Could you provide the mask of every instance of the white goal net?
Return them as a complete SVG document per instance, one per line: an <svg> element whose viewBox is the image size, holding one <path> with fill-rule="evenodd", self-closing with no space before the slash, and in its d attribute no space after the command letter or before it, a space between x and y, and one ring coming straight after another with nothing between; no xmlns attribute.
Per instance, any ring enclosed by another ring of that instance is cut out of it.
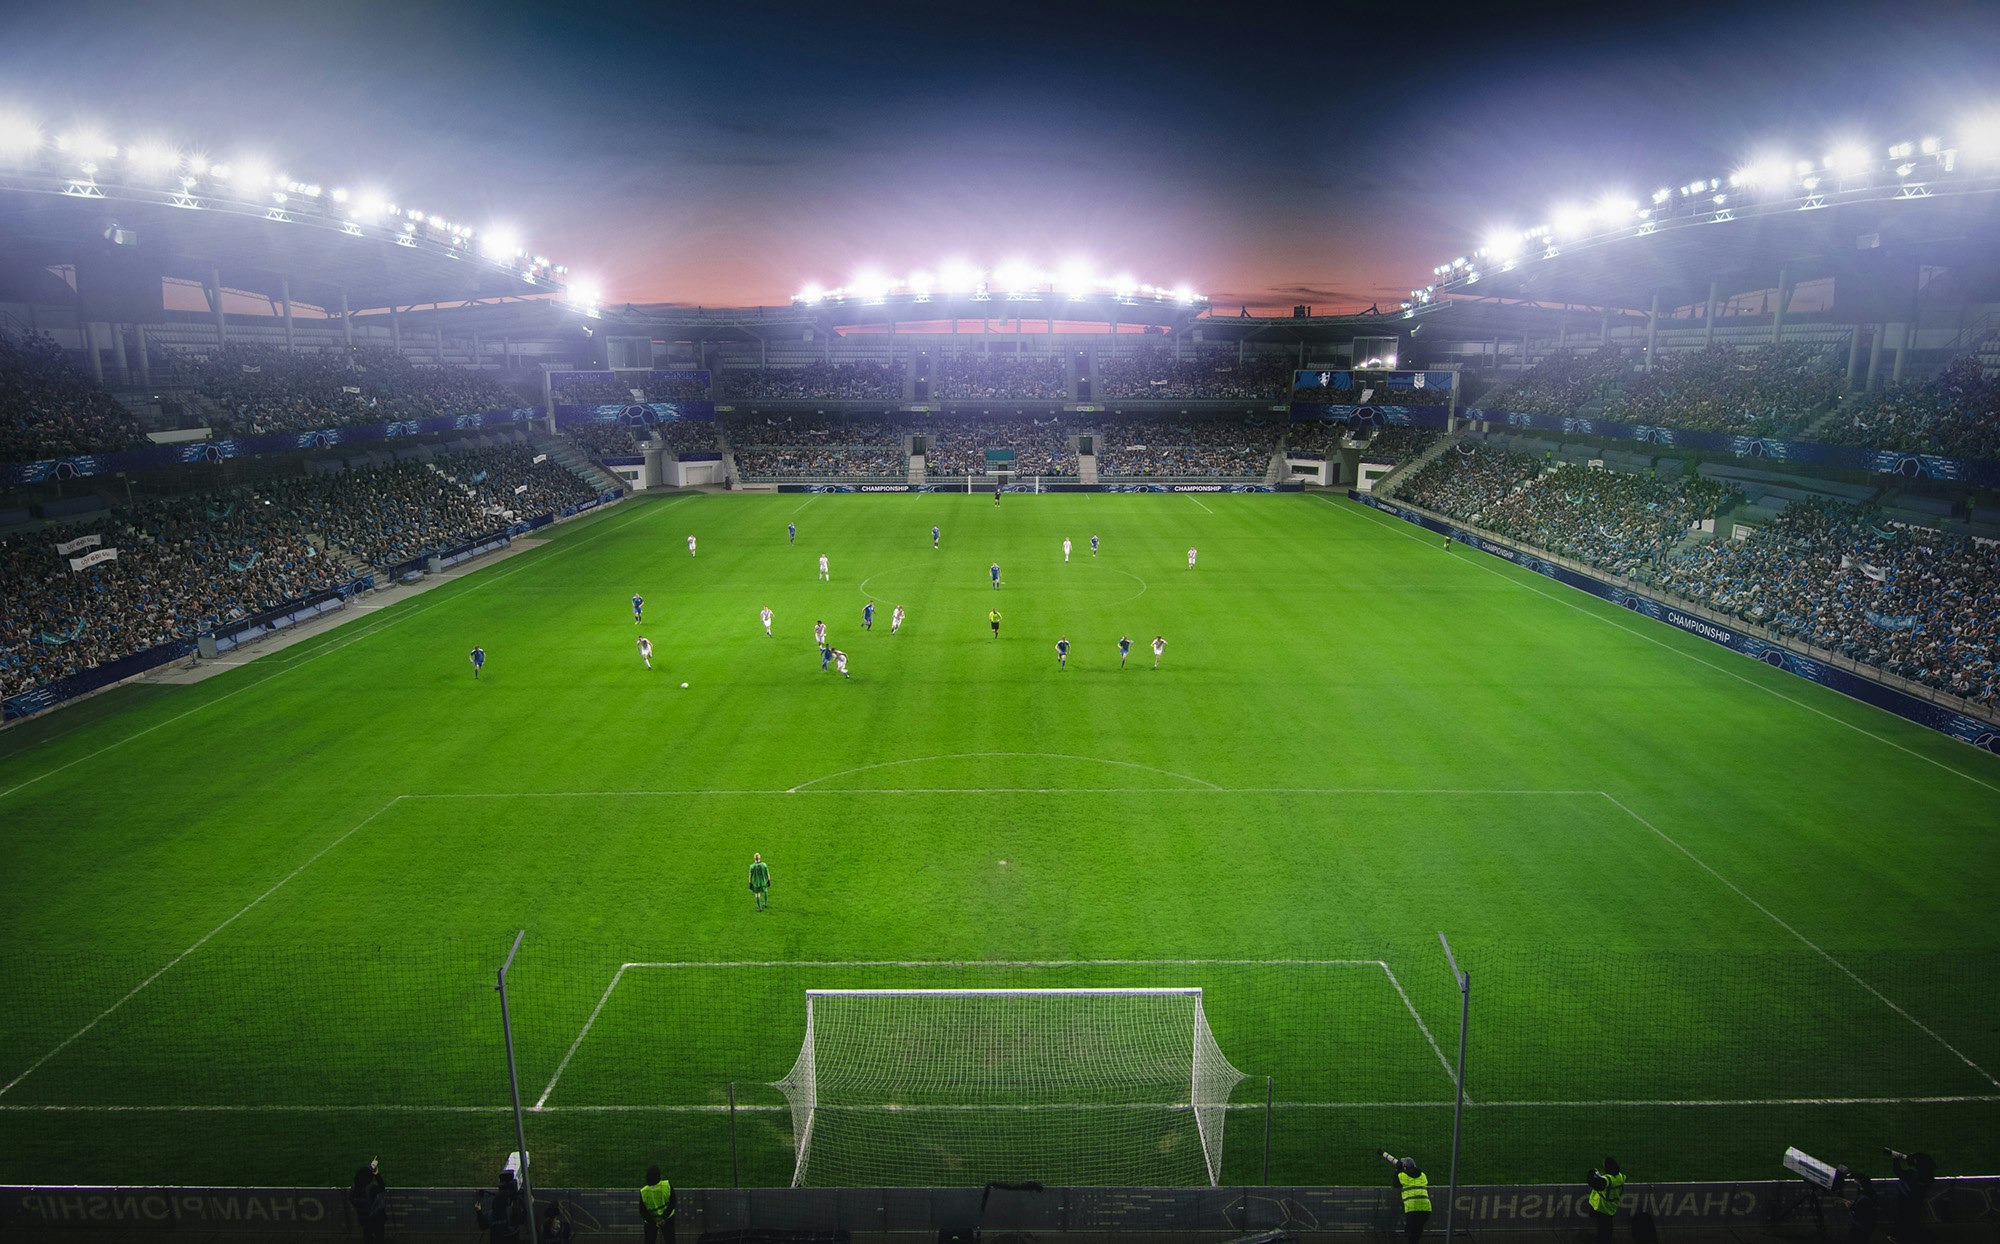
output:
<svg viewBox="0 0 2000 1244"><path fill-rule="evenodd" d="M796 1148L795 1187L963 1186L1032 1181L1055 1186L1181 1186L1219 1183L1228 1098L1243 1076L1221 1053L1206 1022L1201 988L808 990L805 1039L793 1069L777 1086L789 1101Z"/></svg>

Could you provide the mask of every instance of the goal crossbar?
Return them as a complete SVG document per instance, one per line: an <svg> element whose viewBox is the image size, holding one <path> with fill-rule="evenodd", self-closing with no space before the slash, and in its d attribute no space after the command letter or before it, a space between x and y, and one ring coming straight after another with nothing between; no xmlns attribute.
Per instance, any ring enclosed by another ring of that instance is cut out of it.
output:
<svg viewBox="0 0 2000 1244"><path fill-rule="evenodd" d="M1203 990L1199 987L1138 987L1134 988L1045 988L1011 989L950 988L934 989L807 989L807 998L854 997L882 998L893 997L952 997L1095 996L1202 996Z"/></svg>

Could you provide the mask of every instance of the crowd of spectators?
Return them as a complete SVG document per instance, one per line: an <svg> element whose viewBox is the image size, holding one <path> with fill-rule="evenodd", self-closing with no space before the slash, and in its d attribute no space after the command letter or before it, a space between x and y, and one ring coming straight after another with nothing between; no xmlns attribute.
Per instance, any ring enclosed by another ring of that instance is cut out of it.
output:
<svg viewBox="0 0 2000 1244"><path fill-rule="evenodd" d="M844 363L816 362L798 367L771 367L724 372L730 397L753 400L844 400L898 402L904 399L905 367L899 363Z"/></svg>
<svg viewBox="0 0 2000 1244"><path fill-rule="evenodd" d="M901 419L878 417L851 418L816 413L781 417L737 416L728 423L727 431L740 475L747 479L833 477L890 477L907 480L908 462L904 438L909 429Z"/></svg>
<svg viewBox="0 0 2000 1244"><path fill-rule="evenodd" d="M1099 477L1185 477L1260 478L1266 475L1282 425L1256 416L1204 418L1166 415L1110 418L1100 421L1096 446Z"/></svg>
<svg viewBox="0 0 2000 1244"><path fill-rule="evenodd" d="M564 431L592 456L599 459L612 456L631 456L641 452L641 439L646 435L645 430L622 423L575 423L567 426Z"/></svg>
<svg viewBox="0 0 2000 1244"><path fill-rule="evenodd" d="M378 346L310 353L238 343L204 356L178 355L163 358L155 369L156 379L190 385L214 406L217 431L231 436L304 431L329 427L419 419L535 405L536 399L528 380L460 367L414 365L398 351Z"/></svg>
<svg viewBox="0 0 2000 1244"><path fill-rule="evenodd" d="M1924 529L1886 527L1872 510L1828 499L1793 502L1771 523L1744 540L1711 542L1672 563L1655 581L1664 590L1858 661L1992 708L2000 701L2000 548Z"/></svg>
<svg viewBox="0 0 2000 1244"><path fill-rule="evenodd" d="M71 366L55 340L37 333L14 335L0 330L0 462L30 461L122 449L144 439L131 414L85 375Z"/></svg>
<svg viewBox="0 0 2000 1244"><path fill-rule="evenodd" d="M1079 466L1070 440L1075 429L1054 415L1046 417L997 417L950 421L936 426L929 439L926 457L927 477L955 477L984 474L987 469L986 449L1013 449L1011 469L1016 476L1075 476Z"/></svg>
<svg viewBox="0 0 2000 1244"><path fill-rule="evenodd" d="M1399 498L1470 524L1482 526L1488 513L1539 475L1547 465L1544 461L1523 455L1488 451L1463 441L1409 476L1396 490Z"/></svg>
<svg viewBox="0 0 2000 1244"><path fill-rule="evenodd" d="M1449 387L1391 387L1383 377L1367 378L1357 376L1350 385L1343 387L1304 385L1293 389L1292 399L1299 402L1339 405L1386 405L1412 407L1434 407L1451 405L1452 391Z"/></svg>
<svg viewBox="0 0 2000 1244"><path fill-rule="evenodd" d="M671 378L661 373L632 373L608 377L599 372L556 372L549 373L551 394L555 403L561 405L595 405L628 404L635 402L670 402L707 400L710 394L708 383L698 379Z"/></svg>
<svg viewBox="0 0 2000 1244"><path fill-rule="evenodd" d="M37 530L0 540L0 699L151 647L193 637L227 621L257 613L342 582L342 567L309 540L305 515L277 504L262 490L246 489L143 503L115 510L87 527ZM64 556L55 552L56 543L83 534L101 534L103 548L117 550L117 556L77 572L68 563L90 549Z"/></svg>
<svg viewBox="0 0 2000 1244"><path fill-rule="evenodd" d="M1986 374L1978 358L1968 357L1955 362L1941 376L1925 382L1897 387L1851 401L1814 435L1828 441L1972 459L2000 459L2000 378Z"/></svg>
<svg viewBox="0 0 2000 1244"><path fill-rule="evenodd" d="M1619 391L1607 399L1602 416L1611 421L1763 437L1793 437L1831 408L1845 387L1844 374L1829 365L1821 349L1797 343L1740 350L1718 343L1701 350L1662 354L1651 371L1626 376Z"/></svg>
<svg viewBox="0 0 2000 1244"><path fill-rule="evenodd" d="M1134 352L1104 359L1099 363L1096 392L1104 399L1219 400L1283 401L1290 391L1295 359L1288 355L1250 355L1239 360L1234 351L1205 353L1177 359L1171 351L1158 346L1145 346Z"/></svg>
<svg viewBox="0 0 2000 1244"><path fill-rule="evenodd" d="M1387 426L1379 430L1362 453L1362 458L1368 462L1398 464L1421 455L1444 436L1444 429L1407 426Z"/></svg>
<svg viewBox="0 0 2000 1244"><path fill-rule="evenodd" d="M1483 408L1557 417L1571 417L1589 403L1605 395L1616 382L1630 373L1630 362L1614 348L1585 354L1562 350L1548 356L1524 373L1479 398L1476 404Z"/></svg>
<svg viewBox="0 0 2000 1244"><path fill-rule="evenodd" d="M1013 399L1040 401L1059 401L1068 398L1069 390L1063 362L1058 359L1031 357L991 357L978 354L950 354L938 362L934 385L935 395L944 400Z"/></svg>
<svg viewBox="0 0 2000 1244"><path fill-rule="evenodd" d="M663 444L668 451L677 455L691 453L715 453L718 449L715 420L709 419L687 419L663 422L650 429L655 440Z"/></svg>

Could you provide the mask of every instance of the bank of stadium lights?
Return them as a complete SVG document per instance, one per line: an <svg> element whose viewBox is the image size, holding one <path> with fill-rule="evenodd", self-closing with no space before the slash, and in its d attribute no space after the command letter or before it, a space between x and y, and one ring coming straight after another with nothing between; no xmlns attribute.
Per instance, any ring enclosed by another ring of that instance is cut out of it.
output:
<svg viewBox="0 0 2000 1244"><path fill-rule="evenodd" d="M1716 222L1732 220L1745 205L1794 205L1803 210L1819 208L1834 194L1887 188L1900 198L1927 197L1932 179L1969 170L1975 176L1991 177L2000 165L2000 109L1965 118L1947 135L1933 135L1880 148L1844 137L1815 159L1762 153L1724 177L1697 178L1677 187L1660 187L1652 193L1650 208L1617 194L1603 196L1592 208L1568 203L1552 208L1548 224L1521 231L1506 229L1490 231L1468 262L1455 261L1432 268L1437 282L1411 291L1405 310L1435 302L1439 285L1477 282L1484 264L1511 270L1539 248L1540 258L1556 257L1566 244L1648 233L1673 220Z"/></svg>
<svg viewBox="0 0 2000 1244"><path fill-rule="evenodd" d="M1146 301L1194 306L1209 301L1187 284L1171 287L1143 284L1126 274L1110 277L1100 275L1086 261L1071 260L1052 272L1022 260L1007 261L989 272L959 261L942 264L937 274L922 269L900 280L871 269L857 274L847 285L829 289L816 284L805 286L792 300L809 306L822 303L880 305L893 297L928 303L940 296L982 301L1054 297L1074 301L1106 299L1124 302Z"/></svg>

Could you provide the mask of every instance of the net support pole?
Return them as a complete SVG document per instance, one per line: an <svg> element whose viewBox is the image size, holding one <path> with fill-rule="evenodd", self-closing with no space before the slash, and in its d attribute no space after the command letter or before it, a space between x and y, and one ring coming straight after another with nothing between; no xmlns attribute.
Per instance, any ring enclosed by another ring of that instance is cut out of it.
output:
<svg viewBox="0 0 2000 1244"><path fill-rule="evenodd" d="M538 1227L535 1221L530 1180L530 1160L525 1138L522 1106L508 1003L507 976L525 935L525 930L520 930L506 959L498 972L496 989L500 997L501 1014L518 1147L521 1158L520 1169L520 1189L527 1211L527 1238L530 1244L538 1244Z"/></svg>
<svg viewBox="0 0 2000 1244"><path fill-rule="evenodd" d="M729 1125L732 1173L732 1188L740 1188L738 1160L736 1091L735 1082L729 1082Z"/></svg>
<svg viewBox="0 0 2000 1244"><path fill-rule="evenodd" d="M1469 1014L1470 981L1469 973L1459 969L1444 933L1440 931L1440 941L1461 994L1461 1014L1456 1081L1456 1097L1450 1161L1446 1219L1445 1224L1446 1244L1450 1244L1453 1237L1459 1155L1465 1099L1465 1063Z"/></svg>
<svg viewBox="0 0 2000 1244"><path fill-rule="evenodd" d="M1273 1077L1267 1075L1266 1125L1264 1139L1263 1186L1270 1187L1270 1169L1273 1109Z"/></svg>

